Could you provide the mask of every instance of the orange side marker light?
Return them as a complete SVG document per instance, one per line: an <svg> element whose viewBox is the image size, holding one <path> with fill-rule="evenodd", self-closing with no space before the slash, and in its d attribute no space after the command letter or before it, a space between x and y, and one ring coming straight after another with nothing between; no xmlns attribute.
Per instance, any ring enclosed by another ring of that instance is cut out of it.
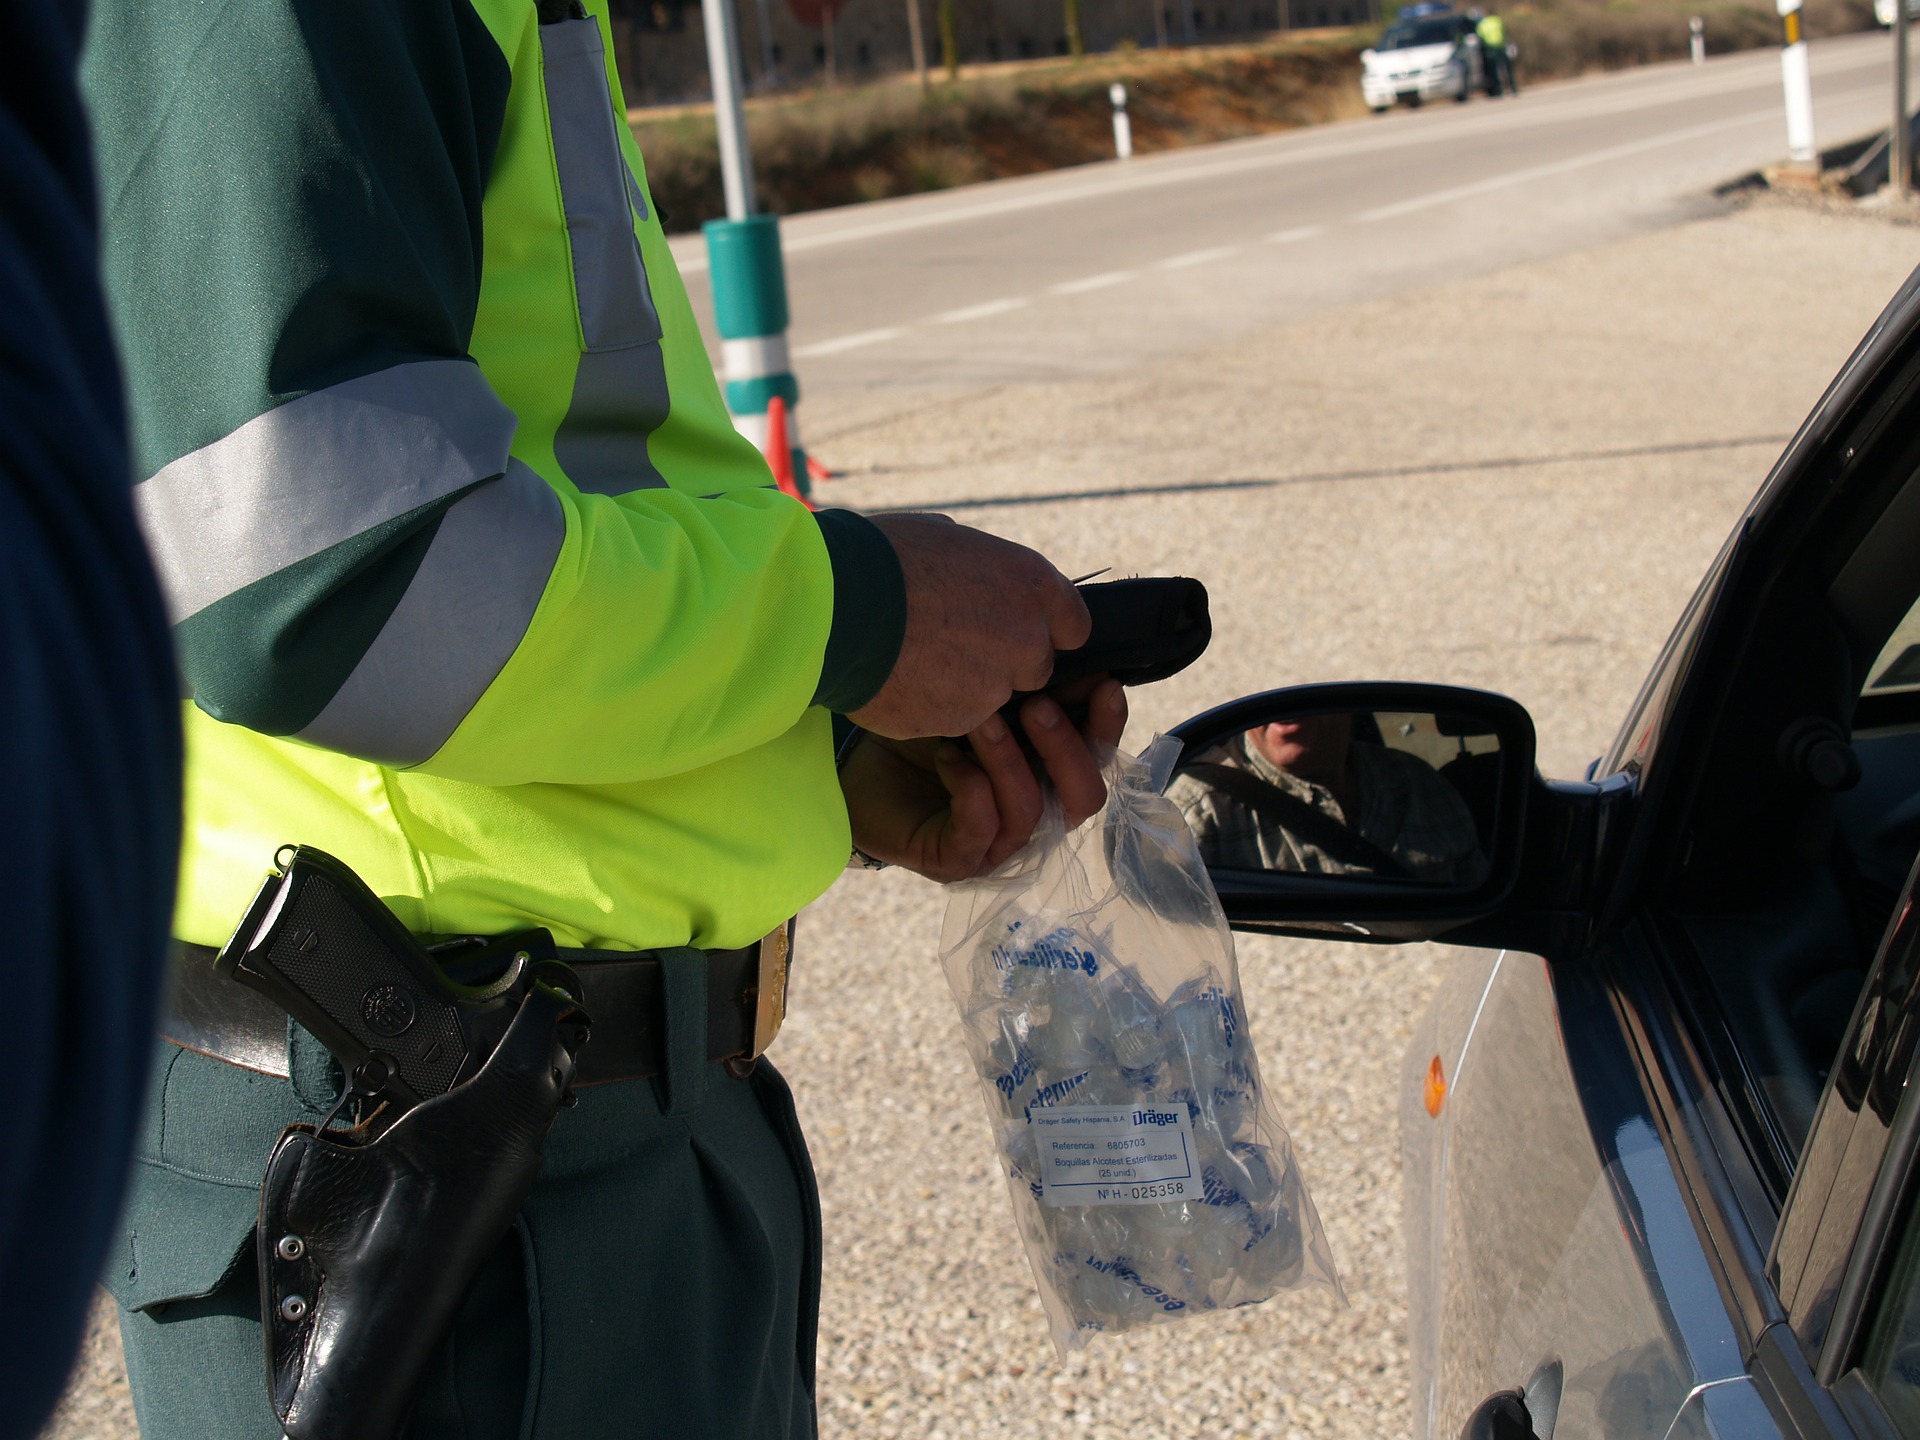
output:
<svg viewBox="0 0 1920 1440"><path fill-rule="evenodd" d="M1437 1119L1444 1105L1447 1092L1447 1084L1441 1059L1437 1054L1430 1062L1423 1087L1423 1097L1425 1108L1430 1117Z"/></svg>

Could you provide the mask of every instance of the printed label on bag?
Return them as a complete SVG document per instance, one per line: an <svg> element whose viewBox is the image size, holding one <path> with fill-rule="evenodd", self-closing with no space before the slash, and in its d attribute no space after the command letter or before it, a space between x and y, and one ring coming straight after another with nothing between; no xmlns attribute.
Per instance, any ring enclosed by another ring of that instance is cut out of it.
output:
<svg viewBox="0 0 1920 1440"><path fill-rule="evenodd" d="M1196 1170L1191 1122L1186 1106L1103 1106L1035 1107L1028 1112L1040 1158L1043 1203L1053 1206L1112 1204L1155 1204L1202 1196L1202 1186Z"/></svg>

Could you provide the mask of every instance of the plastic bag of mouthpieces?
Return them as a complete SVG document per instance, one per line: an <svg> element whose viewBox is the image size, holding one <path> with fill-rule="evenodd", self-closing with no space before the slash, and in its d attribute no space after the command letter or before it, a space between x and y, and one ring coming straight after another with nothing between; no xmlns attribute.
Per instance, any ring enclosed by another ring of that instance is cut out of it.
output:
<svg viewBox="0 0 1920 1440"><path fill-rule="evenodd" d="M1138 759L1116 753L1107 765L1108 805L1070 834L1054 803L1030 843L995 873L953 887L943 929L941 956L1010 1185L1014 1214L1061 1357L1101 1332L1118 1332L1266 1300L1281 1290L1311 1283L1340 1289L1322 1229L1287 1136L1266 1097L1239 987L1232 937L1195 843L1177 808L1159 794L1179 752L1179 741L1161 738Z"/></svg>

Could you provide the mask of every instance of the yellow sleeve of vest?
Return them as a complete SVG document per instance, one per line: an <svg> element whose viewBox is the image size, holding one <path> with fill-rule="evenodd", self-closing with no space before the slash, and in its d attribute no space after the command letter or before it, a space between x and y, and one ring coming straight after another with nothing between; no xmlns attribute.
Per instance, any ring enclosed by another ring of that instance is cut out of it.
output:
<svg viewBox="0 0 1920 1440"><path fill-rule="evenodd" d="M582 494L558 486L566 535L544 593L520 644L445 745L418 769L484 785L622 783L691 770L771 740L789 730L814 697L834 610L834 577L819 525L801 504L774 490L749 489L706 500L659 488L615 497Z"/></svg>

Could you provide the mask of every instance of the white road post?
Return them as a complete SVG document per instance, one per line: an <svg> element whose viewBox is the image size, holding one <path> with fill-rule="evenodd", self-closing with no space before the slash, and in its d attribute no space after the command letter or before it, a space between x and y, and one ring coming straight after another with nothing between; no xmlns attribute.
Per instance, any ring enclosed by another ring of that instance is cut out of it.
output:
<svg viewBox="0 0 1920 1440"><path fill-rule="evenodd" d="M1892 30L1894 56L1893 121L1889 139L1890 182L1894 199L1898 202L1905 202L1911 195L1912 160L1909 124L1908 67L1908 38L1909 20L1906 0L1895 0Z"/></svg>
<svg viewBox="0 0 1920 1440"><path fill-rule="evenodd" d="M1790 160L1803 164L1816 164L1818 157L1815 144L1808 53L1801 26L1801 0L1775 0L1783 23L1782 69Z"/></svg>
<svg viewBox="0 0 1920 1440"><path fill-rule="evenodd" d="M1123 161L1130 159L1133 153L1130 119L1127 110L1127 93L1124 84L1115 81L1110 88L1109 93L1113 108L1113 129L1117 158Z"/></svg>
<svg viewBox="0 0 1920 1440"><path fill-rule="evenodd" d="M1689 20L1691 61L1696 66L1704 63L1705 56L1704 37L1704 22L1702 17L1694 16Z"/></svg>

